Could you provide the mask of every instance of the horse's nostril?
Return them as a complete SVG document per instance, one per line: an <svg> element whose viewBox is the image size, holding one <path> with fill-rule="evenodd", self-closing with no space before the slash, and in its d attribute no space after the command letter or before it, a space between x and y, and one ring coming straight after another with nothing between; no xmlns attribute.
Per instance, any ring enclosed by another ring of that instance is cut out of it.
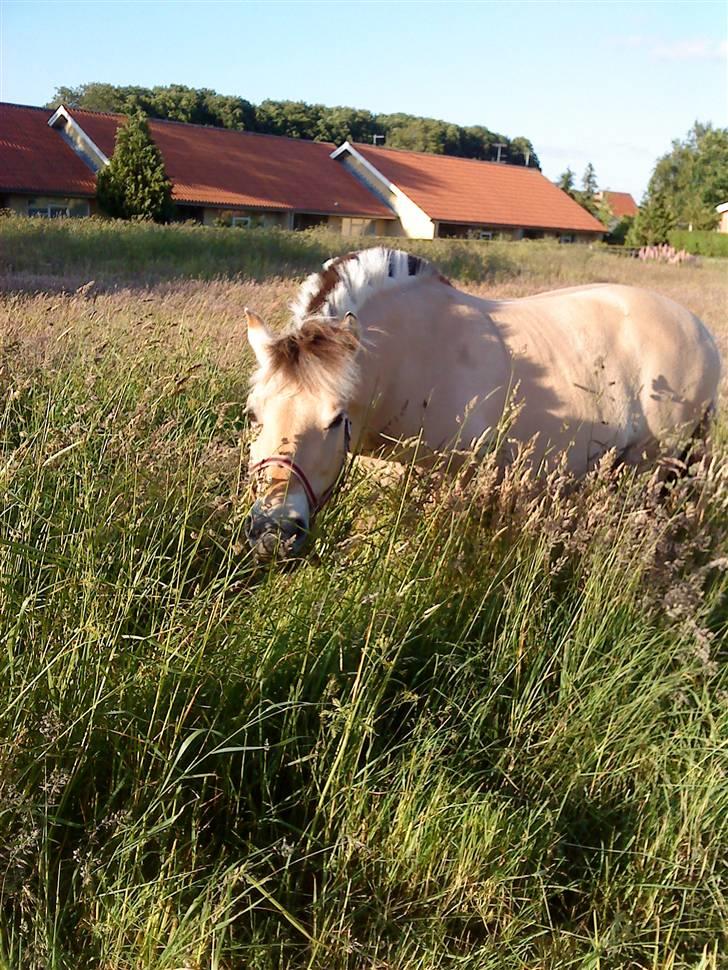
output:
<svg viewBox="0 0 728 970"><path fill-rule="evenodd" d="M268 560L274 558L281 550L283 544L281 541L281 533L270 531L259 535L254 544L254 550L258 559L263 560Z"/></svg>
<svg viewBox="0 0 728 970"><path fill-rule="evenodd" d="M277 557L286 558L295 555L300 548L307 534L307 529L300 519L291 517L277 518L267 514L256 514L255 508L245 521L244 530L250 547L259 561L268 561Z"/></svg>

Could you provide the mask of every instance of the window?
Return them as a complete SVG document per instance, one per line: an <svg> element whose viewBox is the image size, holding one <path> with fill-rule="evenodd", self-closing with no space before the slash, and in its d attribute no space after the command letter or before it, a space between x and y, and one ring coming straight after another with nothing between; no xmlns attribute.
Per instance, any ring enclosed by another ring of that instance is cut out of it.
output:
<svg viewBox="0 0 728 970"><path fill-rule="evenodd" d="M234 227L249 228L252 223L251 216L232 216L231 225Z"/></svg>
<svg viewBox="0 0 728 970"><path fill-rule="evenodd" d="M559 242L563 244L570 244L575 242L575 237L573 233L563 233L559 238Z"/></svg>
<svg viewBox="0 0 728 970"><path fill-rule="evenodd" d="M482 240L493 240L493 232L485 230L480 230L478 234L478 238Z"/></svg>
<svg viewBox="0 0 728 970"><path fill-rule="evenodd" d="M319 214L303 213L294 213L293 230L304 230L318 227L324 225L328 222L328 216Z"/></svg>
<svg viewBox="0 0 728 970"><path fill-rule="evenodd" d="M89 201L81 199L60 198L44 197L28 198L27 209L27 215L45 218L76 217L88 216L90 212Z"/></svg>

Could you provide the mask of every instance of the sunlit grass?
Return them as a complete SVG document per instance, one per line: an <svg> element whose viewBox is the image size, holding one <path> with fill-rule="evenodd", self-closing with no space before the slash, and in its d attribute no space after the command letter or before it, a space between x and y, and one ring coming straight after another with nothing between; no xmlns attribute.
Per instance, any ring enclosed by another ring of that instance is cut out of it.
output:
<svg viewBox="0 0 728 970"><path fill-rule="evenodd" d="M346 488L322 517L312 553L295 571L257 571L247 557L242 529L246 509L244 396L248 363L238 315L245 302L281 321L294 279L163 282L107 290L98 266L83 264L98 284L76 294L65 276L29 292L30 257L22 272L6 275L0 312L0 477L4 494L0 511L0 966L38 968L221 968L356 970L460 968L719 968L725 952L728 785L725 778L728 470L725 412L719 416L711 455L665 496L650 477L604 466L578 489L555 476L544 490L517 469L499 486L488 463L468 485L411 470L387 482L355 464ZM511 274L490 278L483 262L475 291L506 295L579 281L587 273L622 279L638 271L629 260L555 247L513 247ZM687 303L725 340L725 281L708 266L649 269L647 284Z"/></svg>

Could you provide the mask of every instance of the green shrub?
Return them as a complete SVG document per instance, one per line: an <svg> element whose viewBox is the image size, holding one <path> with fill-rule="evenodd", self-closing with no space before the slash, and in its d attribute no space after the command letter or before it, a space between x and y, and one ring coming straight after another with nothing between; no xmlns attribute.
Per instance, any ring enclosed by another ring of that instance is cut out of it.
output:
<svg viewBox="0 0 728 970"><path fill-rule="evenodd" d="M624 245L627 236L634 222L634 216L627 215L622 217L610 231L605 240L608 244L615 245Z"/></svg>
<svg viewBox="0 0 728 970"><path fill-rule="evenodd" d="M98 203L104 211L111 216L125 219L138 218L151 219L157 222L168 221L173 211L171 183L166 173L161 152L152 139L146 119L142 112L137 112L118 128L114 153L109 164L98 173L97 182Z"/></svg>
<svg viewBox="0 0 728 970"><path fill-rule="evenodd" d="M723 257L728 258L728 234L724 234L713 231L704 230L700 231L674 230L669 233L669 242L677 249L683 249L692 254L714 257Z"/></svg>
<svg viewBox="0 0 728 970"><path fill-rule="evenodd" d="M625 241L627 246L658 245L666 243L675 225L675 217L670 207L665 193L657 192L643 203L639 211L627 233Z"/></svg>

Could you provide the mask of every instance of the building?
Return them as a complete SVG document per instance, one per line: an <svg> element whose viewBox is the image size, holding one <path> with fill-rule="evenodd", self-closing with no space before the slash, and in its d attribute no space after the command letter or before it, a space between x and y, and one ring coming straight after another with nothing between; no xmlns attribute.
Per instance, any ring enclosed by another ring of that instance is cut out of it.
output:
<svg viewBox="0 0 728 970"><path fill-rule="evenodd" d="M728 233L728 202L716 206L716 212L719 214L720 220L717 227L717 231L723 233Z"/></svg>
<svg viewBox="0 0 728 970"><path fill-rule="evenodd" d="M566 242L598 240L605 232L603 225L534 168L346 143L341 145L151 119L149 129L162 154L180 217L209 225L303 229L321 224L346 236L368 235L419 238L448 237L557 239ZM54 110L0 103L0 205L28 215L88 215L95 211L96 174L113 155L117 131L126 116L61 107Z"/></svg>
<svg viewBox="0 0 728 970"><path fill-rule="evenodd" d="M553 184L537 169L471 159L406 151L346 142L331 155L354 174L396 213L402 226L402 235L418 238L458 237L530 239L553 238L563 242L590 241L602 238L605 227L569 196Z"/></svg>
<svg viewBox="0 0 728 970"><path fill-rule="evenodd" d="M388 224L395 221L393 213L346 171L331 162L332 144L241 131L150 119L149 130L164 159L165 167L173 187L172 196L182 217L210 225L259 226L295 229L324 225L345 235L387 235ZM95 172L107 163L113 153L117 131L125 116L60 107L49 117L48 126L64 139Z"/></svg>
<svg viewBox="0 0 728 970"><path fill-rule="evenodd" d="M70 145L47 125L50 113L47 109L0 103L0 206L24 215L42 215L48 217L90 215L95 208L96 181L94 173Z"/></svg>
<svg viewBox="0 0 728 970"><path fill-rule="evenodd" d="M596 197L597 201L606 203L609 207L614 217L614 223L610 226L610 230L625 217L634 218L638 213L638 207L630 193L605 190L606 191L596 193Z"/></svg>
<svg viewBox="0 0 728 970"><path fill-rule="evenodd" d="M181 217L212 225L306 227L323 224L345 235L385 235L396 222L395 215L352 176L329 159L335 145L162 121L150 120L150 130L163 155L173 186L173 196ZM51 216L86 216L96 211L96 173L113 154L117 129L124 121L124 116L59 108L56 112L43 108L0 103L0 206L21 214Z"/></svg>

